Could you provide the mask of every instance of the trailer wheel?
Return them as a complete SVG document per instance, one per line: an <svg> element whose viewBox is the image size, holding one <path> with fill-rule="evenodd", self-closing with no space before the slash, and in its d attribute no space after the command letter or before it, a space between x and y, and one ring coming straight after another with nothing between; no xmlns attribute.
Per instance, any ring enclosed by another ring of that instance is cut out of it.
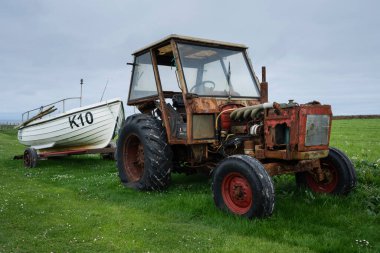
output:
<svg viewBox="0 0 380 253"><path fill-rule="evenodd" d="M332 147L329 149L329 153L328 157L321 159L321 168L324 174L324 178L321 180L319 180L318 175L313 171L308 171L304 172L296 173L296 181L298 186L309 187L313 192L328 193L342 195L348 194L356 185L356 173L353 164L345 154L345 153L340 150Z"/></svg>
<svg viewBox="0 0 380 253"><path fill-rule="evenodd" d="M274 191L273 182L261 163L256 159L246 155L234 155L223 160L217 167L213 173L212 189L214 201L217 207L225 211L248 218L257 217L264 217L269 216L272 214L274 206Z"/></svg>
<svg viewBox="0 0 380 253"><path fill-rule="evenodd" d="M38 157L37 151L33 148L29 148L25 149L23 157L24 162L24 166L27 168L32 168L36 167L37 163Z"/></svg>
<svg viewBox="0 0 380 253"><path fill-rule="evenodd" d="M141 190L160 190L168 186L170 179L170 174L172 166L172 152L170 147L167 143L166 134L165 130L162 126L160 121L149 115L141 114L136 114L127 118L123 126L120 131L117 146L117 164L119 172L119 176L122 182L126 187Z"/></svg>
<svg viewBox="0 0 380 253"><path fill-rule="evenodd" d="M113 161L117 160L116 158L116 144L112 142L111 142L105 147L108 148L113 148L115 151L115 152L106 153L102 153L100 154L102 158L102 159L107 160L115 160Z"/></svg>

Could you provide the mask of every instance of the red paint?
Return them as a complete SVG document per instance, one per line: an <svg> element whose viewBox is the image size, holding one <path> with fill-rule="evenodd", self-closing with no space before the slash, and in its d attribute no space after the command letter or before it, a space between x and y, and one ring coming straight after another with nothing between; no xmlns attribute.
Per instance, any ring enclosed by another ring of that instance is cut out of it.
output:
<svg viewBox="0 0 380 253"><path fill-rule="evenodd" d="M336 187L338 183L339 180L338 171L335 167L331 162L322 162L322 164L321 165L326 177L323 181L317 181L314 176L310 173L306 173L306 181L311 190L315 192L328 193L332 193Z"/></svg>
<svg viewBox="0 0 380 253"><path fill-rule="evenodd" d="M85 152L89 150L87 149L79 149L77 150L69 150L63 151L47 152L43 152L38 155L41 157L57 156L62 155L71 155L87 153Z"/></svg>
<svg viewBox="0 0 380 253"><path fill-rule="evenodd" d="M220 118L221 126L221 130L227 131L230 129L232 120L230 119L230 115L232 111L232 110L229 109L239 108L243 107L242 105L238 104L226 104L221 107L221 114Z"/></svg>
<svg viewBox="0 0 380 253"><path fill-rule="evenodd" d="M327 145L309 146L311 147L305 146L306 127L307 115L329 115L330 117L328 137L329 136L330 138L332 112L331 111L331 106L327 105L310 105L306 104L282 109L280 114L276 113L275 109L269 109L265 111L264 124L265 145L265 149L272 152L276 152L279 154L276 158L288 160L292 160L292 153L322 150L327 150L329 146L329 142ZM289 129L289 141L286 147L279 148L275 142L275 126L281 124L285 124ZM267 156L274 158L273 156Z"/></svg>
<svg viewBox="0 0 380 253"><path fill-rule="evenodd" d="M332 115L331 106L329 105L302 105L300 106L299 117L299 127L298 140L295 141L298 143L298 151L324 150L328 149L329 145L329 142L325 145L307 147L305 145L306 127L307 115L328 115L330 116L328 137L330 138L332 119Z"/></svg>
<svg viewBox="0 0 380 253"><path fill-rule="evenodd" d="M252 190L247 179L239 173L233 172L226 175L223 180L222 185L222 193L223 199L228 209L233 213L242 215L248 212L253 204L253 197Z"/></svg>

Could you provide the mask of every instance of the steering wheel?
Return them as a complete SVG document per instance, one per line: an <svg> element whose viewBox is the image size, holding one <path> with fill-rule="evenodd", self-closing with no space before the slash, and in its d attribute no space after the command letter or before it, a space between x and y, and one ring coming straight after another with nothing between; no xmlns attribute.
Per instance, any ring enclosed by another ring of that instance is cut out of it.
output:
<svg viewBox="0 0 380 253"><path fill-rule="evenodd" d="M204 88L209 88L211 92L212 91L214 90L216 85L215 86L215 82L208 80L204 80L206 81L203 81L199 84L195 85L190 89L190 93L192 93L194 89L195 89L201 86L206 87ZM212 85L209 87L206 86L207 82L208 83Z"/></svg>

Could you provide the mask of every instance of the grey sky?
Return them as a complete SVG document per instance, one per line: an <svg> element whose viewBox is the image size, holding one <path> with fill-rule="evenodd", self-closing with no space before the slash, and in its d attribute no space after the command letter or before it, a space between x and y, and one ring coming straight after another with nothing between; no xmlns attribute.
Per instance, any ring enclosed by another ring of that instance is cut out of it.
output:
<svg viewBox="0 0 380 253"><path fill-rule="evenodd" d="M108 1L0 0L0 88L1 92L0 107L0 118L13 118L22 112L66 97L79 95L79 80L84 77L84 104L99 102L105 83L110 81L104 98L120 97L126 102L131 68L124 63L132 61L131 52L172 33L247 44L257 75L261 78L261 65L267 66L267 78L269 82L269 101L284 102L291 98L301 103L316 100L332 105L334 114L380 114L380 19L377 13L380 8L379 1L207 1L194 0L190 1Z"/></svg>

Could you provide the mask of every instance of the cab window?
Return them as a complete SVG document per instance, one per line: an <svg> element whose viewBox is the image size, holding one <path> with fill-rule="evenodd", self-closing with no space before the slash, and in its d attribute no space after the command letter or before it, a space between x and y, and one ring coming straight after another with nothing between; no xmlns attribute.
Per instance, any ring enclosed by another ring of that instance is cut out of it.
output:
<svg viewBox="0 0 380 253"><path fill-rule="evenodd" d="M155 78L151 58L151 56L149 52L139 56L137 56L134 65L132 79L130 95L129 96L129 100L134 100L147 97L154 96L158 94L156 86Z"/></svg>
<svg viewBox="0 0 380 253"><path fill-rule="evenodd" d="M178 76L176 72L177 67L176 67L175 63L175 59L173 54L171 44L167 44L155 50L156 59L157 59L158 70L160 78L162 89L165 92L181 92L181 89L178 82Z"/></svg>

